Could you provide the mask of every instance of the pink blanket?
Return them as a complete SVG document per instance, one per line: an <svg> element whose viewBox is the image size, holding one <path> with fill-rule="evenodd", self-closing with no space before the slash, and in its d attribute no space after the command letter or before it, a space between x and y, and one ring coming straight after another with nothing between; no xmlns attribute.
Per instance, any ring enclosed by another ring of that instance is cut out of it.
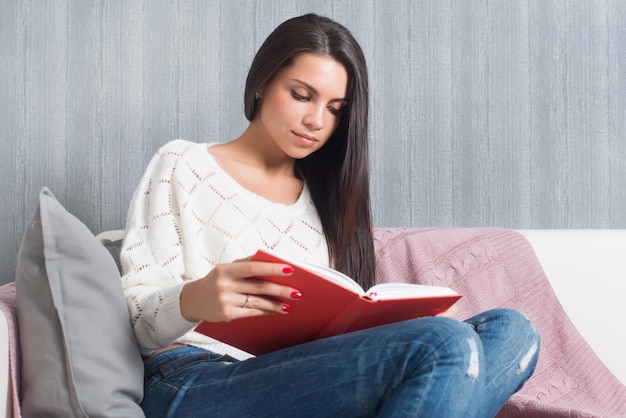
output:
<svg viewBox="0 0 626 418"><path fill-rule="evenodd" d="M15 282L0 286L0 309L5 315L8 327L9 337L9 351L10 391L10 401L13 406L12 417L17 418L21 417L21 411L18 394L19 382L19 357L17 354L19 350L18 344L17 327L17 319L15 299Z"/></svg>
<svg viewBox="0 0 626 418"><path fill-rule="evenodd" d="M490 228L454 229L379 229L375 231L375 243L377 250L377 269L380 281L406 281L450 287L465 295L458 304L461 320L490 308L507 307L519 310L531 319L539 331L542 341L539 361L535 374L518 393L514 395L497 417L626 417L626 387L604 366L572 324L557 299L531 246L522 235L514 231Z"/></svg>

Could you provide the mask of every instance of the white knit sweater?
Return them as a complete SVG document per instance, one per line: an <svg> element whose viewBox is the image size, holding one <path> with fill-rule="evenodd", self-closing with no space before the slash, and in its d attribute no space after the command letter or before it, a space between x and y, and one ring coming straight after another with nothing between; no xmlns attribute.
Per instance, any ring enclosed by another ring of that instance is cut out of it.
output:
<svg viewBox="0 0 626 418"><path fill-rule="evenodd" d="M327 248L320 221L306 186L297 201L292 206L272 202L247 190L221 169L208 151L209 144L200 144L176 139L163 146L152 159L133 196L129 211L124 242L121 253L124 292L128 303L134 329L142 354L146 355L175 341L206 348L212 351L241 358L246 356L237 349L193 331L196 324L189 322L182 317L180 309L180 293L184 283L204 277L214 266L252 255L259 248L265 248L289 258L327 266L329 262Z"/></svg>

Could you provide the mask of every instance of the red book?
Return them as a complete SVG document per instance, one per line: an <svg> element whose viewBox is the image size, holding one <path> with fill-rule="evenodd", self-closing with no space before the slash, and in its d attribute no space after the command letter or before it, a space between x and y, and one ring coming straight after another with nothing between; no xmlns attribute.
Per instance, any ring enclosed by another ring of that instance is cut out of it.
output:
<svg viewBox="0 0 626 418"><path fill-rule="evenodd" d="M254 256L253 260L287 264L295 268L291 276L267 276L260 279L290 286L300 291L303 297L299 300L284 300L293 308L289 314L276 314L238 319L228 322L201 322L194 330L255 355L259 355L287 347L327 337L377 326L425 316L432 316L445 311L463 296L448 288L405 283L387 283L376 285L365 291L351 278L335 270L285 259L260 249Z"/></svg>

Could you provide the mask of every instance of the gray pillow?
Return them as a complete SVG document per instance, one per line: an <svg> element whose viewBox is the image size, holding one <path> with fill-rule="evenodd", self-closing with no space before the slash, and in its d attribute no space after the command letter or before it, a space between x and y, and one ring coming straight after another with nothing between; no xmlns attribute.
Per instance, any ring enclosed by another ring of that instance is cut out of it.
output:
<svg viewBox="0 0 626 418"><path fill-rule="evenodd" d="M39 206L23 237L16 267L16 292L21 358L22 413L26 417L144 417L139 405L143 394L143 365L130 324L129 313L123 296L120 274L109 252L79 220L65 210L48 189L44 188L39 195Z"/></svg>

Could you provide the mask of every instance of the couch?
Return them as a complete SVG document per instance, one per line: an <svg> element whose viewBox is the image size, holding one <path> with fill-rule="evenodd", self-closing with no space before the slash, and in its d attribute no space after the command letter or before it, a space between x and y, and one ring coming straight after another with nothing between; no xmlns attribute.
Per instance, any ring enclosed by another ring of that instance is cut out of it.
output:
<svg viewBox="0 0 626 418"><path fill-rule="evenodd" d="M626 384L626 364L623 353L626 353L626 334L623 330L624 311L622 298L626 293L626 230L517 230L519 234L528 241L538 260L567 317L588 344L590 349L607 368L606 374L615 376L622 384ZM12 417L13 389L11 383L9 356L9 329L4 313L0 312L4 319L0 321L0 416ZM104 239L117 239L121 231L110 231L97 237ZM389 230L379 234L379 240L385 237L385 233L398 235L396 230ZM570 411L566 416L597 416L578 414ZM518 416L512 408L505 416Z"/></svg>

